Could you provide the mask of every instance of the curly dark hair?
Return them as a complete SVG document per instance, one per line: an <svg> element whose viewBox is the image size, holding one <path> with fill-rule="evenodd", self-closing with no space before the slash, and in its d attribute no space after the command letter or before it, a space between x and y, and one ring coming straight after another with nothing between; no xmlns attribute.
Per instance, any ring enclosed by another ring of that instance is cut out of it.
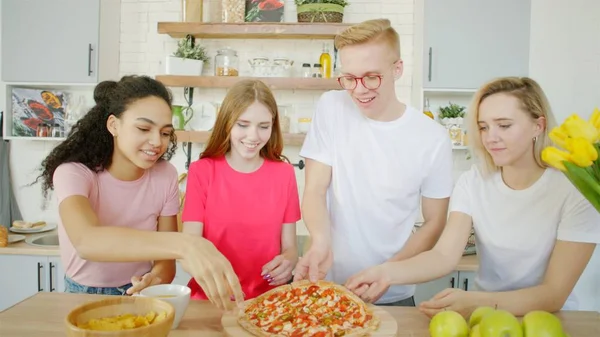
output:
<svg viewBox="0 0 600 337"><path fill-rule="evenodd" d="M52 151L41 163L41 173L33 184L42 179L42 191L44 198L47 198L48 190L53 190L53 175L57 167L63 163L72 162L81 163L94 172L102 171L110 166L114 149L114 142L113 137L108 130L106 125L108 117L112 114L119 119L129 105L140 99L153 96L163 99L170 107L172 103L172 97L170 91L161 83L147 76L130 75L122 77L119 82L111 81L104 81L98 84L94 90L95 106L74 125L67 138L56 147ZM173 131L170 136L170 143L167 150L160 160L170 160L177 148L176 136Z"/></svg>

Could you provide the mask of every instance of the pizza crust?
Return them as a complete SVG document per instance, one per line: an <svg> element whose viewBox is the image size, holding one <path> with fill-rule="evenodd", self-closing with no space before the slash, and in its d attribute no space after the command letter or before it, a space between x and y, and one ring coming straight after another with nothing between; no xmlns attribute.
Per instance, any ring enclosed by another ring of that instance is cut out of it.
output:
<svg viewBox="0 0 600 337"><path fill-rule="evenodd" d="M302 280L289 284L283 285L268 291L255 298L245 301L241 308L239 308L237 321L242 328L255 336L264 337L287 337L287 335L276 333L270 333L263 330L251 322L246 313L246 308L252 304L261 302L272 295L279 293L285 293L296 288L306 288L315 285L325 289L329 288L341 293L357 304L361 309L363 316L370 315L371 319L365 323L365 327L358 327L347 331L344 336L368 336L377 330L381 322L380 318L376 316L371 308L360 298L343 286L329 281L320 280L314 283L308 280Z"/></svg>

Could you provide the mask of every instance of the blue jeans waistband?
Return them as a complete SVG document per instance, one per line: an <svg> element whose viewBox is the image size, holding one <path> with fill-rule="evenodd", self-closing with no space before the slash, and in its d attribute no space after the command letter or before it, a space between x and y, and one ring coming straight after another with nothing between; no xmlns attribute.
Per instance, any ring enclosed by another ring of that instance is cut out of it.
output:
<svg viewBox="0 0 600 337"><path fill-rule="evenodd" d="M126 292L132 285L131 283L126 284L122 286L116 287L92 287L83 285L78 283L74 281L65 275L64 279L65 287L64 292L69 293L99 294L102 295L121 295L119 296L127 295Z"/></svg>

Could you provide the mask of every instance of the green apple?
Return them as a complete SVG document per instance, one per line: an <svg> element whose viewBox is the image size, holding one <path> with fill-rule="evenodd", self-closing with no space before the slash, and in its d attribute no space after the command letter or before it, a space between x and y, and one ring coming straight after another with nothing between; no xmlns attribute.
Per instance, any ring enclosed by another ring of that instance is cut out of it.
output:
<svg viewBox="0 0 600 337"><path fill-rule="evenodd" d="M479 324L475 325L471 328L469 337L481 337L481 333L480 331Z"/></svg>
<svg viewBox="0 0 600 337"><path fill-rule="evenodd" d="M563 337L565 334L563 330L561 321L554 315L546 311L536 310L528 313L523 317L522 324L524 333L524 337Z"/></svg>
<svg viewBox="0 0 600 337"><path fill-rule="evenodd" d="M509 312L504 310L496 310L484 316L479 324L479 328L481 337L523 337L523 330L519 321L516 317Z"/></svg>
<svg viewBox="0 0 600 337"><path fill-rule="evenodd" d="M429 326L429 330L431 337L469 337L469 328L467 323L463 316L454 311L443 311L436 314L431 320Z"/></svg>
<svg viewBox="0 0 600 337"><path fill-rule="evenodd" d="M481 319L486 315L492 312L496 309L495 308L487 306L483 306L475 309L472 313L469 320L469 327L472 327L480 323Z"/></svg>

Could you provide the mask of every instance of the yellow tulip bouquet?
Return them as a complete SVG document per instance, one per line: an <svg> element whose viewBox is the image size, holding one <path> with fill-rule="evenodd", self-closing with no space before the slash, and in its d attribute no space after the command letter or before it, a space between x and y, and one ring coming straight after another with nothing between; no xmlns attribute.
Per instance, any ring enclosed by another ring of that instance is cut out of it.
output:
<svg viewBox="0 0 600 337"><path fill-rule="evenodd" d="M549 136L556 146L550 146L543 149L542 154L542 160L553 167L562 171L572 183L595 208L600 212L600 162L597 155L600 151L600 110L596 108L589 120L584 120L576 114L569 116L561 125L554 128L550 131Z"/></svg>

